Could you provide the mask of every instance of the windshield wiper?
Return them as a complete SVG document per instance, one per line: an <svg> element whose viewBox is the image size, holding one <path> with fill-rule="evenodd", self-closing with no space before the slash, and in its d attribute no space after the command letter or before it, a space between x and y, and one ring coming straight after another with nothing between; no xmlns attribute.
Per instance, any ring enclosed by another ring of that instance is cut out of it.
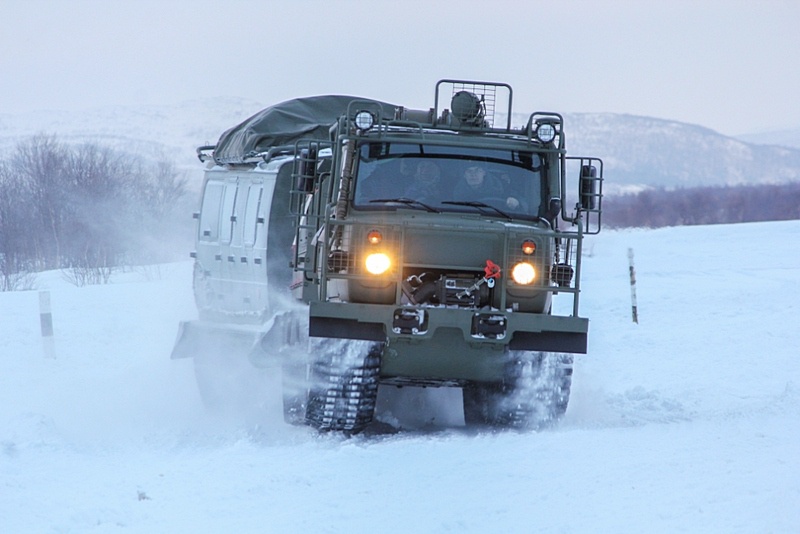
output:
<svg viewBox="0 0 800 534"><path fill-rule="evenodd" d="M443 201L442 204L453 205L467 206L476 208L483 212L485 211L481 208L488 208L492 210L509 220L509 221L514 219L511 216L497 207L482 202L476 201Z"/></svg>
<svg viewBox="0 0 800 534"><path fill-rule="evenodd" d="M421 207L425 209L430 212L436 213L440 213L440 211L420 201L404 197L397 198L375 199L368 201L371 203L400 203L410 207Z"/></svg>

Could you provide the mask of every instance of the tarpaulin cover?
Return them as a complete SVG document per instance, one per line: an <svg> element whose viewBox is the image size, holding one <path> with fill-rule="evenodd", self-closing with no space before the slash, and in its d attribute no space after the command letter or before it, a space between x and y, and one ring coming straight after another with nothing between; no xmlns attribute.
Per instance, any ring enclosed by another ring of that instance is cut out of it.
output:
<svg viewBox="0 0 800 534"><path fill-rule="evenodd" d="M348 106L353 100L373 102L382 108L383 116L391 118L394 114L395 105L359 97L336 95L323 95L294 99L266 108L238 125L224 132L221 136L214 150L214 159L219 162L230 163L240 162L256 153L265 152L271 148L290 145L301 139L329 139L329 129L339 118L347 112Z"/></svg>

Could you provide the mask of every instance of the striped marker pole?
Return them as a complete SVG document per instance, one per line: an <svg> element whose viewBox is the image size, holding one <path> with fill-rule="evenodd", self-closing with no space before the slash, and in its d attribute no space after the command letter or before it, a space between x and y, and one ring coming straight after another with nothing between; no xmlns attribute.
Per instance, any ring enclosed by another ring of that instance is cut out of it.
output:
<svg viewBox="0 0 800 534"><path fill-rule="evenodd" d="M51 308L50 295L49 291L39 291L40 320L43 343L44 355L47 358L55 358L54 340L53 331L53 324Z"/></svg>
<svg viewBox="0 0 800 534"><path fill-rule="evenodd" d="M634 263L633 259L634 257L633 249L629 247L628 251L629 265L629 269L631 292L632 314L632 318L633 322L638 324L638 312L636 294L636 290L635 283L636 285Z"/></svg>

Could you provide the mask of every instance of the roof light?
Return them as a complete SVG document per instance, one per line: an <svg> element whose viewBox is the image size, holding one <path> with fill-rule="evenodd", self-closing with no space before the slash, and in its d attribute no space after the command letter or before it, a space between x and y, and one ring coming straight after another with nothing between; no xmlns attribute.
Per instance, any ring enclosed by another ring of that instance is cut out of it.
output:
<svg viewBox="0 0 800 534"><path fill-rule="evenodd" d="M355 125L358 130L362 132L366 131L372 128L375 122L375 117L370 111L363 110L356 113L354 120Z"/></svg>
<svg viewBox="0 0 800 534"><path fill-rule="evenodd" d="M482 123L485 113L483 99L470 92L462 90L454 94L451 101L452 114L461 122L473 125L478 126Z"/></svg>
<svg viewBox="0 0 800 534"><path fill-rule="evenodd" d="M536 137L543 143L548 143L552 142L555 138L556 134L556 130L555 126L551 123L547 122L538 123L535 133Z"/></svg>

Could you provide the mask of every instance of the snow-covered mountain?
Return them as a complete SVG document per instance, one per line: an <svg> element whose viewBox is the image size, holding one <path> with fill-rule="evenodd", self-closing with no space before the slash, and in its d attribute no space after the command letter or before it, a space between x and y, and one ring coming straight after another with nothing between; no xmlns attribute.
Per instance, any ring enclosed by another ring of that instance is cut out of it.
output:
<svg viewBox="0 0 800 534"><path fill-rule="evenodd" d="M51 293L55 359L46 357L40 333L39 296L35 291L0 293L0 524L7 533L298 532L530 533L534 532L709 533L800 532L800 330L797 326L800 247L800 221L604 232L586 242L580 313L590 319L589 353L576 358L572 397L565 419L555 428L540 432L468 432L433 415L448 408L447 398L419 395L408 410L418 423L395 434L359 435L350 439L283 424L277 387L257 413L207 414L196 389L191 359L169 360L179 321L195 318L190 262L115 275L109 285L75 288L56 273L40 273L36 286ZM627 248L635 250L639 324L632 323Z"/></svg>
<svg viewBox="0 0 800 534"><path fill-rule="evenodd" d="M565 116L569 152L578 155L598 155L604 159L610 192L640 187L686 188L704 186L780 183L800 180L800 148L749 143L700 126L646 117L621 114L569 114Z"/></svg>
<svg viewBox="0 0 800 534"><path fill-rule="evenodd" d="M782 146L794 148L800 148L800 128L795 129L788 129L741 135L737 136L738 139L750 143Z"/></svg>
<svg viewBox="0 0 800 534"><path fill-rule="evenodd" d="M564 116L568 150L571 155L591 155L604 159L608 193L635 190L645 187L662 187L669 188L737 184L776 183L800 180L800 147L768 145L769 138L752 138L751 142L722 135L701 126L632 115L601 113L569 113ZM153 159L167 158L199 177L201 167L195 156L196 146L216 143L221 133L270 104L232 97L221 97L186 102L175 106L130 107L121 106L90 109L83 112L43 111L33 113L0 115L0 157L10 152L19 140L38 133L55 134L65 142L96 142L131 151ZM527 116L515 115L513 123L521 125L527 121Z"/></svg>

